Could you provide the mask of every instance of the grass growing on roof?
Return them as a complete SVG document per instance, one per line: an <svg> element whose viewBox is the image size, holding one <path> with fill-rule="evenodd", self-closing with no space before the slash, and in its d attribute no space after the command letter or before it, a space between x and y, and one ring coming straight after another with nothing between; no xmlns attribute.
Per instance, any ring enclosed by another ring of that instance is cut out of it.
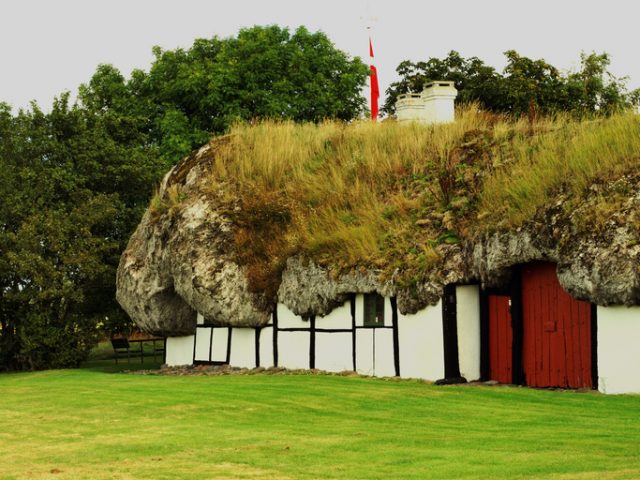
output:
<svg viewBox="0 0 640 480"><path fill-rule="evenodd" d="M545 205L553 194L564 188L569 196L578 199L585 196L588 188L594 182L614 179L624 174L637 172L640 165L640 116L628 112L605 119L586 121L578 121L560 117L546 134L533 138L519 138L510 145L514 156L507 168L500 169L487 179L483 190L481 208L497 213L492 218L504 215L503 224L507 226L519 225L532 217L539 208Z"/></svg>
<svg viewBox="0 0 640 480"><path fill-rule="evenodd" d="M581 199L589 184L637 170L640 165L640 117L629 112L598 120L580 120L564 115L538 119L533 124L525 120L514 121L478 110L474 105L460 110L454 124L429 126L391 122L376 124L370 122L306 124L266 121L257 124L236 124L222 143L214 140L212 189L224 192L234 207L228 210L236 222L236 253L238 261L248 267L250 281L258 291L276 287L285 261L292 253L303 252L318 263L346 269L357 267L379 268L387 275L400 272L396 279L410 281L441 260L441 245L460 241L486 231L517 226L529 220L561 190L570 198Z"/></svg>
<svg viewBox="0 0 640 480"><path fill-rule="evenodd" d="M315 479L516 479L635 479L640 477L640 396L604 396L592 392L550 391L513 387L437 387L419 382L313 375L260 375L204 377L169 377L111 374L86 369L0 375L2 402L0 409L0 479L238 479L242 478Z"/></svg>

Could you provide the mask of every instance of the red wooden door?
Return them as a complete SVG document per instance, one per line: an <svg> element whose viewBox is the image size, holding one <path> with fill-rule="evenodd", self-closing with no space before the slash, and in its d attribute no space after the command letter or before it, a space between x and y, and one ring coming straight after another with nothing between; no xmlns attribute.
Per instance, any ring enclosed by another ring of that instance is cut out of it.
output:
<svg viewBox="0 0 640 480"><path fill-rule="evenodd" d="M512 325L510 311L510 297L503 295L492 295L488 295L489 327L489 373L490 379L495 380L501 383L513 383L512 357L512 346L513 340Z"/></svg>
<svg viewBox="0 0 640 480"><path fill-rule="evenodd" d="M591 363L591 305L587 302L576 300L562 289L556 276L555 263L534 263L523 266L522 274L523 370L527 386L553 387L592 388Z"/></svg>

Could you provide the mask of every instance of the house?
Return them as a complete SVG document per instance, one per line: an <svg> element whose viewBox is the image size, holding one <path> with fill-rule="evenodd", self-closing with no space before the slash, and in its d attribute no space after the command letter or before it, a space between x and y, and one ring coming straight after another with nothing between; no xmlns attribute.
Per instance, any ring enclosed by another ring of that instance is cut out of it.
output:
<svg viewBox="0 0 640 480"><path fill-rule="evenodd" d="M480 346L479 299L477 286L462 286L449 289L449 307L445 301L412 315L399 314L394 298L386 298L377 293L354 294L343 304L324 317L316 316L304 318L294 314L283 304L278 304L268 324L260 327L226 327L207 322L198 314L196 334L183 337L169 337L167 344L167 363L171 365L194 364L227 364L246 368L279 366L291 369L318 369L331 372L354 371L364 375L388 377L421 378L434 381L444 377L448 370L464 372L471 380L480 377ZM455 311L468 309L475 304L476 328L467 328L457 337L455 329ZM461 350L466 353L458 361L457 352ZM447 338L448 344L443 343L443 338Z"/></svg>
<svg viewBox="0 0 640 480"><path fill-rule="evenodd" d="M409 128L406 138L448 141L457 134L457 141L442 149L427 144L408 150L450 152L440 179L425 171L424 155L414 160L401 159L376 176L405 175L396 183L409 190L402 199L407 225L395 242L411 239L406 256L395 258L384 275L367 267L334 267L340 252L324 251L323 264L315 262L312 249L291 254L284 239L302 235L289 233L294 218L307 219L321 207L313 195L293 216L291 194L281 198L273 190L256 201L255 183L217 182L218 191L211 188L212 168L222 168L226 180L233 165L216 157L220 144L228 154L229 136L205 146L169 171L160 188L158 206L149 209L125 250L118 271L118 300L142 330L167 336L166 357L167 365L224 364L240 367L283 367L453 382L486 380L540 387L596 389L604 393L640 393L640 350L635 345L640 339L640 180L635 163L640 157L639 118L623 116L572 130L566 135L588 135L591 127L599 132L589 142L605 141L608 156L614 150L606 135L625 140L626 171L620 168L617 176L586 178L587 188L571 189L568 171L515 228L503 221L504 212L478 212L479 197L467 198L467 192L481 192L487 177L483 165L491 172L519 165L510 155L505 162L495 161L493 119L483 138L479 119L472 119L470 129L440 130L451 126L377 126L370 135L381 135L379 150L388 146L395 128ZM307 186L323 180L322 162L329 162L335 145L345 152L345 132L341 126L315 145L304 168L282 166L282 183L295 174L320 176L303 178ZM548 145L537 143L535 149L510 149L510 144L497 145L496 151L523 152L523 168L532 169L530 151L550 153L559 143L553 137ZM352 163L338 158L331 168L354 168L350 175L370 173L371 165L358 149ZM567 144L584 156L580 136L560 144L563 155L573 155ZM290 152L297 135L290 125L278 131ZM453 102L452 84L429 86ZM426 103L411 106L415 97L399 99L423 116ZM419 276L401 278L398 265L414 268ZM524 133L503 137L525 143L530 136L529 126ZM353 216L340 212L336 220L351 228ZM362 149L362 135L355 130L353 148ZM439 213L445 195L450 195L448 211ZM591 143L589 154L598 155L598 143ZM326 201L339 194L328 189ZM490 230L483 225L494 214ZM380 214L386 219L391 216L383 207ZM395 247L382 232L380 239ZM248 161L242 172L255 167ZM252 171L251 182L260 174Z"/></svg>

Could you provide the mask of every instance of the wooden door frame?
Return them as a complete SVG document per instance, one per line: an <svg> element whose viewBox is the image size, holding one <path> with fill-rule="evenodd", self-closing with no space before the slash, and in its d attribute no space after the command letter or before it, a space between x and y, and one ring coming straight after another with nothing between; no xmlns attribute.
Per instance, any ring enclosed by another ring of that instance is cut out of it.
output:
<svg viewBox="0 0 640 480"><path fill-rule="evenodd" d="M444 287L442 299L442 317L443 339L444 367L444 379L441 380L445 383L454 383L461 381L461 377L459 365L458 335L457 330L457 299L456 284L449 284Z"/></svg>
<svg viewBox="0 0 640 480"><path fill-rule="evenodd" d="M513 336L512 349L512 360L513 384L520 385L525 385L524 377L523 358L523 342L524 338L523 319L522 284L522 265L517 265L512 268L512 280L510 285L511 307L512 331Z"/></svg>
<svg viewBox="0 0 640 480"><path fill-rule="evenodd" d="M597 336L598 330L597 305L591 302L591 364L592 386L593 389L598 390L599 387L598 382L599 378L598 373L598 334Z"/></svg>

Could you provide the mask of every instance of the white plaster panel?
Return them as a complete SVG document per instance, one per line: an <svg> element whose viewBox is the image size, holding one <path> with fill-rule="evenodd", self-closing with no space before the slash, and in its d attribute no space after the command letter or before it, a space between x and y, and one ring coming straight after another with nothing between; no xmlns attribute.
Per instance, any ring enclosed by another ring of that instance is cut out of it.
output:
<svg viewBox="0 0 640 480"><path fill-rule="evenodd" d="M248 368L255 368L256 364L255 353L255 328L233 328L231 336L231 346L230 365L235 367Z"/></svg>
<svg viewBox="0 0 640 480"><path fill-rule="evenodd" d="M278 366L284 367L290 369L307 369L311 366L309 364L310 342L310 332L286 332L280 331L278 334Z"/></svg>
<svg viewBox="0 0 640 480"><path fill-rule="evenodd" d="M278 303L277 307L278 323L278 328L310 328L310 322L303 320L301 316L296 315L292 312L283 304Z"/></svg>
<svg viewBox="0 0 640 480"><path fill-rule="evenodd" d="M470 285L466 286L456 286L457 329L459 365L461 376L470 381L478 380L480 376L481 341L480 334L480 299L479 286L475 285Z"/></svg>
<svg viewBox="0 0 640 480"><path fill-rule="evenodd" d="M444 378L444 356L441 301L435 306L429 306L411 315L405 315L399 314L398 325L399 348L400 354L400 373L402 378L419 378L432 381Z"/></svg>
<svg viewBox="0 0 640 480"><path fill-rule="evenodd" d="M393 343L393 331L390 329L373 329L374 333L375 346L374 355L374 375L380 377L391 376L395 376L394 352Z"/></svg>
<svg viewBox="0 0 640 480"><path fill-rule="evenodd" d="M391 304L391 299L386 297L384 297L384 325L390 327L393 325L393 312Z"/></svg>
<svg viewBox="0 0 640 480"><path fill-rule="evenodd" d="M630 393L640 393L640 349L639 345L640 337L640 307L631 307L619 306L605 307L597 306L597 340L598 374L599 378L598 387L601 392L609 394Z"/></svg>
<svg viewBox="0 0 640 480"><path fill-rule="evenodd" d="M195 337L196 339L195 360L200 361L209 361L210 344L211 338L212 328L202 328L197 328Z"/></svg>
<svg viewBox="0 0 640 480"><path fill-rule="evenodd" d="M322 370L333 372L353 371L352 343L352 334L341 332L316 332L315 357L315 367Z"/></svg>
<svg viewBox="0 0 640 480"><path fill-rule="evenodd" d="M327 329L351 329L352 325L351 310L351 301L346 301L343 305L336 308L327 315L323 317L317 316L316 319L316 328Z"/></svg>
<svg viewBox="0 0 640 480"><path fill-rule="evenodd" d="M374 329L356 329L356 372L363 375L374 375L374 355L373 351L374 341Z"/></svg>
<svg viewBox="0 0 640 480"><path fill-rule="evenodd" d="M198 313L197 314L197 324L200 325L204 324L204 318L202 314Z"/></svg>
<svg viewBox="0 0 640 480"><path fill-rule="evenodd" d="M213 329L212 357L212 361L221 362L227 362L228 335L230 329L226 327L217 327Z"/></svg>
<svg viewBox="0 0 640 480"><path fill-rule="evenodd" d="M260 366L266 368L274 366L273 349L273 327L266 327L260 330Z"/></svg>
<svg viewBox="0 0 640 480"><path fill-rule="evenodd" d="M356 303L355 312L355 322L356 326L362 326L364 323L364 294L357 294L355 298L355 305Z"/></svg>
<svg viewBox="0 0 640 480"><path fill-rule="evenodd" d="M191 365L193 362L193 357L194 335L189 336L175 337L168 337L166 340L166 364L172 366Z"/></svg>

